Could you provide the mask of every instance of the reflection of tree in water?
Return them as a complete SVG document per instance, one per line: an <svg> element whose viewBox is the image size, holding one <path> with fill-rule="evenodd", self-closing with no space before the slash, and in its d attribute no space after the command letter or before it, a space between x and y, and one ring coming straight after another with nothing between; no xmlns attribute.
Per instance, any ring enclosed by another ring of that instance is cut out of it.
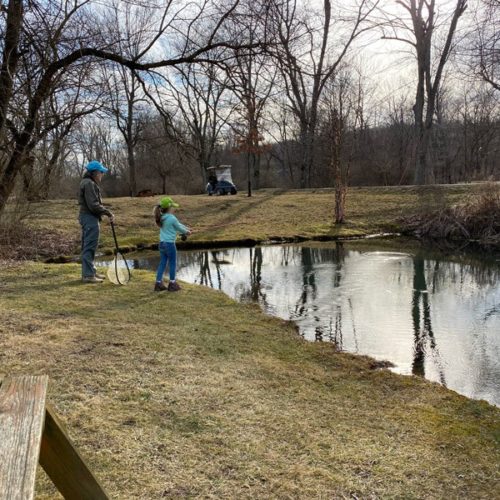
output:
<svg viewBox="0 0 500 500"><path fill-rule="evenodd" d="M327 331L325 327L321 328L321 333L326 335L329 341L334 343L340 351L343 349L342 306L337 304L333 315L331 316ZM343 242L338 242L329 256L330 261L335 264L333 280L333 289L335 294L335 289L340 288L342 277L342 270L345 258L345 250ZM350 297L348 300L351 308L351 314L352 312L352 305ZM352 316L352 323L354 329L354 319ZM357 339L356 334L354 330L354 338ZM316 331L317 337L320 332ZM318 340L322 340L323 336Z"/></svg>
<svg viewBox="0 0 500 500"><path fill-rule="evenodd" d="M262 286L262 276L263 254L261 247L249 248L250 276L250 288L244 290L240 296L240 300L250 300L262 303L267 310L267 298Z"/></svg>
<svg viewBox="0 0 500 500"><path fill-rule="evenodd" d="M222 289L221 263L222 264L226 264L227 263L223 258L219 259L219 256L224 254L222 252L218 251L213 251L211 252L212 258L212 263L214 263L216 271L218 284L218 290Z"/></svg>
<svg viewBox="0 0 500 500"><path fill-rule="evenodd" d="M349 298L348 301L349 306L351 314L351 318L353 334L353 338L355 347L355 353L359 352L359 346L357 333L355 323L354 316L354 312L351 298Z"/></svg>
<svg viewBox="0 0 500 500"><path fill-rule="evenodd" d="M257 247L254 249L250 249L250 295L252 300L257 301L260 297L265 301L265 295L262 290L262 266L263 262L262 247Z"/></svg>
<svg viewBox="0 0 500 500"><path fill-rule="evenodd" d="M328 325L324 326L320 326L315 328L315 341L322 341L326 338L329 342L334 343L339 350L343 350L343 342L342 319L342 310L341 305L337 304L335 307L335 313L331 316L330 316Z"/></svg>
<svg viewBox="0 0 500 500"><path fill-rule="evenodd" d="M200 267L199 278L199 283L214 288L212 276L212 272L210 266L211 262L215 265L215 269L217 278L218 289L220 290L222 286L221 264L225 263L224 259L219 259L220 251L213 251L209 252L199 252L198 262Z"/></svg>
<svg viewBox="0 0 500 500"><path fill-rule="evenodd" d="M333 254L333 258L332 260L335 264L334 288L340 287L341 282L342 270L345 259L345 250L343 242L337 242Z"/></svg>
<svg viewBox="0 0 500 500"><path fill-rule="evenodd" d="M337 243L334 248L319 248L301 247L302 290L294 310L295 316L302 317L310 317L314 323L314 333L316 341L323 341L325 338L330 341L335 343L339 348L342 348L343 339L342 334L342 309L340 305L336 306L335 313L331 316L328 324L324 324L325 318L321 318L318 313L319 308L316 302L318 289L316 271L314 265L326 262L335 264L333 288L339 288L341 281L341 273L342 267L345 257L344 247L342 243ZM309 302L313 304L308 308Z"/></svg>
<svg viewBox="0 0 500 500"><path fill-rule="evenodd" d="M485 312L483 319L484 322L488 321L490 318L496 315L499 315L500 317L500 304L499 304L495 306L494 306Z"/></svg>
<svg viewBox="0 0 500 500"><path fill-rule="evenodd" d="M416 256L413 260L414 273L413 284L412 311L412 316L414 332L414 357L412 365L412 374L425 377L425 357L426 353L425 346L427 342L434 355L439 356L437 352L435 338L432 327L430 311L429 296L425 274L425 262L422 257ZM437 359L440 381L445 386L445 380L444 373L439 360Z"/></svg>
<svg viewBox="0 0 500 500"><path fill-rule="evenodd" d="M307 304L309 302L309 298L315 299L317 291L316 280L313 263L313 249L306 247L301 247L301 260L302 282L302 291L294 311L297 316L302 317L306 316Z"/></svg>
<svg viewBox="0 0 500 500"><path fill-rule="evenodd" d="M285 267L289 266L290 260L293 260L293 251L294 247L288 246L284 246L283 248L282 246L281 259L281 265Z"/></svg>
<svg viewBox="0 0 500 500"><path fill-rule="evenodd" d="M209 256L208 252L199 252L199 264L200 268L199 277L199 284L209 286L213 288L213 284L210 267L210 263ZM219 284L220 287L220 281Z"/></svg>
<svg viewBox="0 0 500 500"><path fill-rule="evenodd" d="M458 262L444 260L439 258L434 260L434 265L430 279L432 286L432 292L435 293L447 288L450 283L457 283L461 286L467 286L467 283L471 281L476 283L479 288L483 288L495 286L500 279L500 268L487 260L481 261L476 258L471 258L464 255Z"/></svg>
<svg viewBox="0 0 500 500"><path fill-rule="evenodd" d="M204 252L184 251L178 252L177 267L177 271L179 272L185 269L196 269L200 265L201 261L201 257Z"/></svg>

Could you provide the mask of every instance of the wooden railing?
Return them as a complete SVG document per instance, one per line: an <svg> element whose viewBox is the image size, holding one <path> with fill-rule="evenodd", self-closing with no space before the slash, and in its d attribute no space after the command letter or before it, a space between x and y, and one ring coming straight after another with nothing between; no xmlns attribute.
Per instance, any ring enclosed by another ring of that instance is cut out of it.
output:
<svg viewBox="0 0 500 500"><path fill-rule="evenodd" d="M51 406L46 402L48 376L22 376L4 379L0 386L0 500L28 500L34 498L36 471L39 462L57 488L66 499L85 500L100 500L109 498L104 489L89 469L69 438Z"/></svg>

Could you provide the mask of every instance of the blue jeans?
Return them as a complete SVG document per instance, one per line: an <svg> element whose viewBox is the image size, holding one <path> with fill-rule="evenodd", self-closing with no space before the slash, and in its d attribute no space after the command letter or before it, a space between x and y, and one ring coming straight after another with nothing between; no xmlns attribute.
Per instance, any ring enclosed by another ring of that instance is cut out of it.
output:
<svg viewBox="0 0 500 500"><path fill-rule="evenodd" d="M96 270L94 264L95 253L97 249L99 240L99 219L91 214L83 213L79 215L79 221L82 229L81 246L82 278L86 278L95 276Z"/></svg>
<svg viewBox="0 0 500 500"><path fill-rule="evenodd" d="M159 266L157 270L156 281L158 282L162 281L165 270L168 262L169 266L169 280L175 280L176 274L176 248L175 243L169 242L160 242L159 248L160 252L160 261Z"/></svg>

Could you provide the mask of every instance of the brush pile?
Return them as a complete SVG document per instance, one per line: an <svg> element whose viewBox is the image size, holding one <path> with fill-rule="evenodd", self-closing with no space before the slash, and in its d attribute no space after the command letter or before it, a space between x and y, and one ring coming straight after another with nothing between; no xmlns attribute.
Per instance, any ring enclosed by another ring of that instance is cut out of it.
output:
<svg viewBox="0 0 500 500"><path fill-rule="evenodd" d="M441 239L456 241L471 241L484 246L500 248L500 184L489 183L480 191L469 196L466 200L454 205L437 209L427 213L422 212L402 219L404 231L420 238Z"/></svg>
<svg viewBox="0 0 500 500"><path fill-rule="evenodd" d="M63 255L70 255L74 254L78 244L75 238L68 238L61 234L53 230L31 228L21 221L17 226L9 225L0 225L0 259L16 261L23 260L42 260Z"/></svg>

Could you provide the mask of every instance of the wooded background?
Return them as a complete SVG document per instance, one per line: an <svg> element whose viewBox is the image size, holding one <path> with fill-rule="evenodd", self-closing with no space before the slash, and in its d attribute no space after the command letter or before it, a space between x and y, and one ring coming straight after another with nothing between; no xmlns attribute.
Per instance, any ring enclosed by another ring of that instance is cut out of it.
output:
<svg viewBox="0 0 500 500"><path fill-rule="evenodd" d="M273 0L179 1L57 0L31 1L9 0L0 3L0 216L10 198L34 200L74 196L86 162L97 158L112 170L103 185L106 196L135 195L144 189L157 193L203 193L207 166L231 163L236 184L244 190L249 179L254 189L265 187L294 188L336 186L340 197L345 186L451 183L500 178L500 2L496 0L405 0L393 1Z"/></svg>

